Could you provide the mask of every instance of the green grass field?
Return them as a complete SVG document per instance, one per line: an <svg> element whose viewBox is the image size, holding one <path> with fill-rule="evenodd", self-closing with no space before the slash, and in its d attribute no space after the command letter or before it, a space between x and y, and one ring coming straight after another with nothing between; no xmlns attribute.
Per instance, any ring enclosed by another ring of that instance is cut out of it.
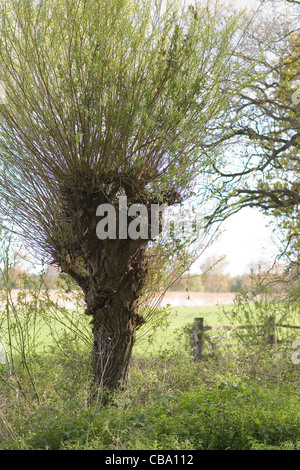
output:
<svg viewBox="0 0 300 470"><path fill-rule="evenodd" d="M180 328L184 326L188 323L193 322L195 317L203 317L206 325L213 326L220 324L220 321L222 317L222 314L218 306L203 306L199 307L173 307L172 309L174 312L174 320L170 326L175 329ZM226 306L223 308L227 311L230 310L233 306Z"/></svg>
<svg viewBox="0 0 300 470"><path fill-rule="evenodd" d="M54 316L49 315L45 320L45 316L36 319L33 326L30 322L29 331L29 336L33 336L38 350L53 344L53 339L63 334L67 335L71 332L81 334L84 341L89 342L89 334L92 342L91 331L89 324L90 319L83 314L83 311L76 312L71 310L63 313L58 313ZM206 325L214 326L220 324L220 312L217 306L210 306L206 307L172 307L171 312L168 316L166 323L156 329L156 340L164 341L166 336L170 341L175 332L188 324L193 322L195 317L203 317ZM148 337L152 329L151 321L149 327L146 323L137 334L137 341L140 338ZM4 317L2 324L2 330L0 326L0 337L6 343L10 342L7 333L7 325ZM12 344L16 343L20 329L16 323L13 327L16 333L12 335ZM27 322L24 318L22 328L27 328ZM19 312L19 318L22 322L22 314ZM227 311L232 307L226 306Z"/></svg>
<svg viewBox="0 0 300 470"><path fill-rule="evenodd" d="M223 321L222 316L222 312L217 305L215 306L187 307L171 307L170 312L165 321L161 321L153 334L152 322L142 327L140 331L138 331L136 344L134 348L134 354L139 355L137 356L148 354L152 356L156 354L160 351L176 347L176 342L184 327L193 323L195 318L201 317L204 318L204 326L215 326L220 325ZM233 307L229 305L224 307L224 309L227 313Z"/></svg>

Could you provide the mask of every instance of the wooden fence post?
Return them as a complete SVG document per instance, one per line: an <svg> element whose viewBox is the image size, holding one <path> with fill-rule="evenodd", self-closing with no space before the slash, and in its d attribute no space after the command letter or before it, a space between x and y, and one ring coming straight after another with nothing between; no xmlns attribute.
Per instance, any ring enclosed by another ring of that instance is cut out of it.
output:
<svg viewBox="0 0 300 470"><path fill-rule="evenodd" d="M195 352L195 360L196 362L200 361L203 356L204 342L204 318L194 318L193 334L194 338Z"/></svg>
<svg viewBox="0 0 300 470"><path fill-rule="evenodd" d="M270 316L267 321L266 328L266 340L267 344L274 345L276 344L276 327L275 320L274 316Z"/></svg>

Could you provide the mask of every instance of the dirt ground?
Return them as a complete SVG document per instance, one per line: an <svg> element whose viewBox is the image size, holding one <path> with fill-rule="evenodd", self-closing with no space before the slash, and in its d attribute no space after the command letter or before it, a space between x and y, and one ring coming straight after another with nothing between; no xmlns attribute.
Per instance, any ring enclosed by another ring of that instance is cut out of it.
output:
<svg viewBox="0 0 300 470"><path fill-rule="evenodd" d="M233 293L206 293L188 292L190 293L182 292L167 292L165 296L163 301L163 305L169 304L173 306L200 306L223 305L232 304L235 294Z"/></svg>
<svg viewBox="0 0 300 470"><path fill-rule="evenodd" d="M188 292L190 293L182 292L167 292L162 302L162 306L169 304L169 305L174 306L201 306L224 305L232 304L235 294L233 293L206 293ZM55 301L59 300L59 304L61 304L68 308L72 308L74 304L72 300L72 294L63 294L64 301L60 300L59 294L54 290L50 291L50 295L51 299ZM16 299L18 294L18 290L12 290L12 298ZM84 304L81 305L84 307ZM0 302L2 304L4 302Z"/></svg>

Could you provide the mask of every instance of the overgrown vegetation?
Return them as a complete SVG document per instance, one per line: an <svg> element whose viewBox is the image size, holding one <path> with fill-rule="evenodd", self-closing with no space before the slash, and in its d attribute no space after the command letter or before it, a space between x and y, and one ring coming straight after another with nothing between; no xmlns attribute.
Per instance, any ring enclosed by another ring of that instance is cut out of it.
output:
<svg viewBox="0 0 300 470"><path fill-rule="evenodd" d="M18 367L17 376L11 377L8 383L1 382L1 442L0 449L170 449L300 449L299 433L300 429L300 410L297 392L300 380L299 366L292 364L289 351L268 351L258 359L250 356L237 356L234 360L223 357L206 359L199 363L193 362L192 357L179 348L172 348L146 360L135 356L132 362L129 385L126 391L116 393L111 403L105 407L98 404L91 408L86 407L89 389L90 356L86 347L74 339L67 338L63 350L51 346L45 353L31 356L31 373L34 378L35 392L24 365ZM18 380L25 394L19 393Z"/></svg>
<svg viewBox="0 0 300 470"><path fill-rule="evenodd" d="M103 395L91 406L87 406L92 376L92 358L88 335L89 324L83 325L81 311L67 312L72 321L67 323L63 310L40 295L30 307L25 297L18 298L16 303L7 303L2 313L1 333L11 354L13 373L9 377L7 365L1 365L0 396L0 449L47 449L51 450L86 449L134 450L151 449L195 450L202 449L300 449L300 409L297 391L300 384L300 367L292 362L291 336L275 346L262 347L262 343L250 341L241 342L240 347L211 349L208 339L203 360L195 363L190 346L191 332L190 322L182 327L182 318L177 320L172 310L167 308L162 312L161 319L138 337L131 362L129 381L126 390L116 391L109 403L103 406ZM220 320L207 314L207 325L212 318L214 323L245 322L252 325L269 315L270 303L266 304L262 297L255 303L246 303L241 293L233 307L219 312ZM181 326L174 332L174 323ZM10 327L5 330L5 318ZM39 317L38 335L36 322ZM9 288L1 292L9 294ZM251 309L252 315L244 314ZM18 335L19 326L23 333ZM197 317L202 314L198 308Z"/></svg>

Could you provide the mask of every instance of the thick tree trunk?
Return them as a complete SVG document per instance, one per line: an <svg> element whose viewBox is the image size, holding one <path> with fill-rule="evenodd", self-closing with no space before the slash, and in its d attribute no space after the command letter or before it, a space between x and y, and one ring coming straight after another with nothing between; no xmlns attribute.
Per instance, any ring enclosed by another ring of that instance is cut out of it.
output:
<svg viewBox="0 0 300 470"><path fill-rule="evenodd" d="M133 250L133 242L124 242L122 246L118 243L111 242L110 247L102 247L101 259L95 260L97 267L89 278L84 289L87 306L86 314L91 316L91 321L94 340L93 350L94 366L93 397L96 397L105 390L111 392L127 382L130 359L135 339L137 327L144 323L144 319L138 313L138 302L145 280L147 272L147 259L145 243L138 245L135 241Z"/></svg>
<svg viewBox="0 0 300 470"><path fill-rule="evenodd" d="M100 309L93 315L94 352L93 350L95 371L94 378L94 390L104 389L109 391L113 391L121 384L127 382L129 365L131 354L135 339L136 329L139 319L138 315L131 311L120 307L114 300L110 308Z"/></svg>
<svg viewBox="0 0 300 470"><path fill-rule="evenodd" d="M63 272L68 273L83 290L87 307L85 313L91 317L92 330L94 337L93 355L94 359L94 372L93 395L97 397L99 391L106 389L110 392L116 389L121 384L126 382L128 377L129 363L135 339L136 329L145 321L138 313L138 302L145 284L148 270L147 239L133 239L129 237L113 239L105 238L98 238L96 227L99 220L95 217L96 210L100 203L107 203L111 199L106 199L98 188L93 192L81 182L75 185L73 189L65 188L62 192L62 196L65 207L66 217L70 224L70 234L71 240L68 247L64 244L53 253L53 258L60 266ZM117 229L115 233L119 234L119 222L122 218L118 211L118 206L116 202L117 218ZM78 194L81 187L82 194Z"/></svg>

